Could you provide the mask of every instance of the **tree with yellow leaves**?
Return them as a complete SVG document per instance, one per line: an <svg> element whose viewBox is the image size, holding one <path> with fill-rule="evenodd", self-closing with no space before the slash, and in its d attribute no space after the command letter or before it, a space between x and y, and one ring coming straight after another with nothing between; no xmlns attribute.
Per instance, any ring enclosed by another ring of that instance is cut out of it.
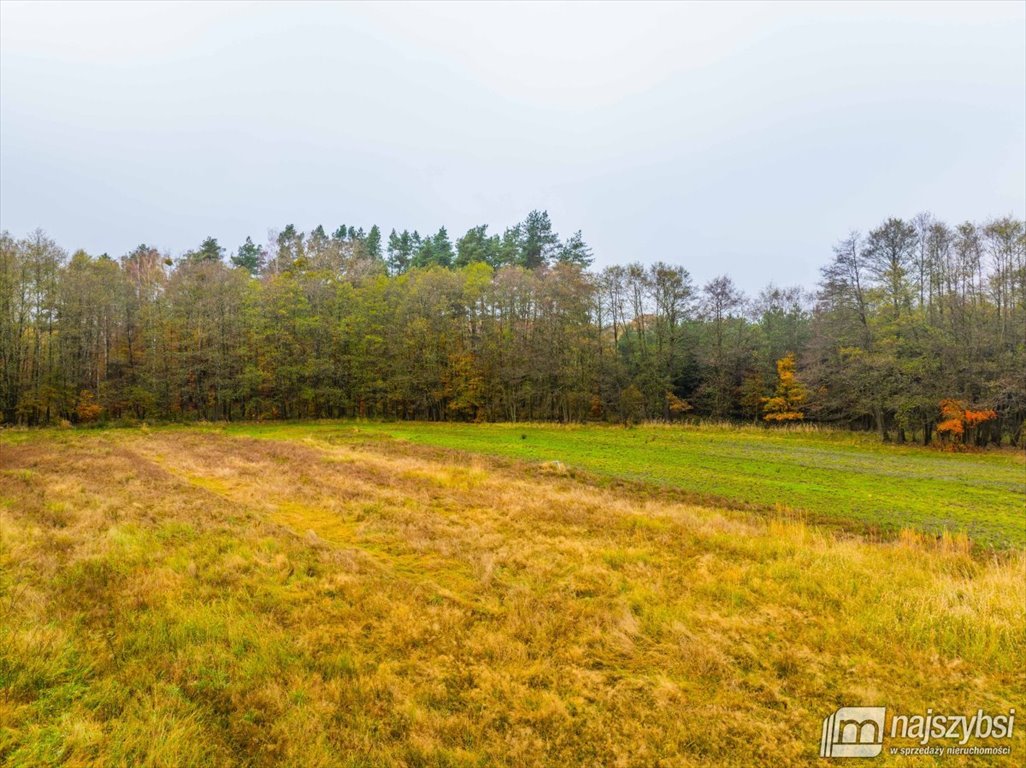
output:
<svg viewBox="0 0 1026 768"><path fill-rule="evenodd" d="M768 422L787 422L800 421L804 419L802 407L807 397L806 387L796 378L794 354L790 353L776 362L778 381L774 396L763 399L763 406L764 420Z"/></svg>

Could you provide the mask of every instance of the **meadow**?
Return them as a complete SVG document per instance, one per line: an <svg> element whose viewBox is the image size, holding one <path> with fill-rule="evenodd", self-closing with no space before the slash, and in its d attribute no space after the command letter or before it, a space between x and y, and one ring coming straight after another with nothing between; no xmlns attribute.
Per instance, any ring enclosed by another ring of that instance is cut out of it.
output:
<svg viewBox="0 0 1026 768"><path fill-rule="evenodd" d="M531 463L558 462L579 476L590 475L589 480L626 481L640 487L673 490L688 501L730 508L789 511L814 521L887 536L909 527L931 533L964 533L981 546L1026 545L1026 455L1018 450L957 454L907 445L881 444L874 435L813 428L786 430L754 427L646 425L629 429L590 425L406 423L361 422L357 424L279 425L241 425L228 428L229 434L288 437L316 435L323 439L350 441L385 436L422 445L515 459Z"/></svg>
<svg viewBox="0 0 1026 768"><path fill-rule="evenodd" d="M817 763L821 721L839 706L878 703L907 712L1001 713L1026 703L1026 552L1023 545L1023 459L1012 453L950 455L873 443L841 434L718 429L325 423L0 432L0 764L15 766L540 766L544 765L783 766ZM979 765L971 759L884 756L877 765ZM987 765L1021 765L1026 731L1016 728L1010 757L988 759Z"/></svg>

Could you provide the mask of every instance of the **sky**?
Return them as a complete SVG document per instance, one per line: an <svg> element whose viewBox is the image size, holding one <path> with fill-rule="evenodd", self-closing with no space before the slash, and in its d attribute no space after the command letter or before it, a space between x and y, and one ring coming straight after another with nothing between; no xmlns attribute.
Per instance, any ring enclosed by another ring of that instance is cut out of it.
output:
<svg viewBox="0 0 1026 768"><path fill-rule="evenodd" d="M445 224L453 238L482 222L499 233L535 208L547 210L562 236L581 229L597 264L664 261L685 266L699 284L725 272L750 293L769 283L813 285L835 242L852 230L866 231L891 216L910 217L924 210L952 223L1026 213L1026 3L616 3L528 4L23 3L0 2L0 226L18 237L40 227L66 248L118 256L145 242L177 256L211 234L231 251L248 236L265 243L270 229L347 225L432 231Z"/></svg>

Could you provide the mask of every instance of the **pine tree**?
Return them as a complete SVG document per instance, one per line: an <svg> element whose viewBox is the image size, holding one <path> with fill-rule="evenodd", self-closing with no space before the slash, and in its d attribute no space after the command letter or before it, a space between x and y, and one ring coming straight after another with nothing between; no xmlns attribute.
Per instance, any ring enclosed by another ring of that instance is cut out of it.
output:
<svg viewBox="0 0 1026 768"><path fill-rule="evenodd" d="M560 247L557 254L557 260L561 263L572 264L582 268L586 268L590 266L593 260L592 250L583 240L582 234L579 229L564 243Z"/></svg>
<svg viewBox="0 0 1026 768"><path fill-rule="evenodd" d="M364 241L365 251L368 257L376 261L380 261L382 257L382 239L380 230L377 225L373 225L371 228Z"/></svg>
<svg viewBox="0 0 1026 768"><path fill-rule="evenodd" d="M454 259L453 247L448 235L446 228L442 226L433 238L433 253L434 263L446 268L451 267Z"/></svg>
<svg viewBox="0 0 1026 768"><path fill-rule="evenodd" d="M497 235L487 236L487 224L471 228L456 244L456 258L454 263L455 267L463 267L473 263L480 262L486 263L492 266L498 266L499 259L500 241Z"/></svg>
<svg viewBox="0 0 1026 768"><path fill-rule="evenodd" d="M262 248L254 243L248 235L245 243L239 247L235 255L231 256L231 262L233 266L245 269L252 275L257 274L263 267L265 254Z"/></svg>
<svg viewBox="0 0 1026 768"><path fill-rule="evenodd" d="M453 262L453 248L446 229L443 225L435 235L421 238L415 231L414 236L417 245L412 264L413 267L422 268L432 266L451 267Z"/></svg>
<svg viewBox="0 0 1026 768"><path fill-rule="evenodd" d="M387 263L390 273L394 275L402 274L410 267L413 256L413 244L409 232L405 230L400 235L393 229L389 235L387 249Z"/></svg>
<svg viewBox="0 0 1026 768"><path fill-rule="evenodd" d="M547 211L532 210L520 225L520 265L528 269L534 269L547 264L558 246L559 240L558 235L553 231L550 219Z"/></svg>
<svg viewBox="0 0 1026 768"><path fill-rule="evenodd" d="M221 261L224 253L224 249L219 244L216 238L212 237L207 237L196 250L186 253L185 257L190 260L197 261Z"/></svg>

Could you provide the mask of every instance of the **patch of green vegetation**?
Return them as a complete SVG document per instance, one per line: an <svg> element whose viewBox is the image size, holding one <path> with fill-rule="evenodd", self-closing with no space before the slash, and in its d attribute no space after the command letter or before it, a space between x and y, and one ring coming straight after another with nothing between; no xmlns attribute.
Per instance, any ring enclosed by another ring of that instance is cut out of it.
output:
<svg viewBox="0 0 1026 768"><path fill-rule="evenodd" d="M340 441L390 437L418 444L535 462L557 461L604 478L640 482L682 490L710 503L792 510L809 515L814 519L850 523L891 533L911 526L930 533L965 532L978 544L1001 546L1026 544L1026 464L1022 455L1006 451L956 454L910 446L883 445L869 436L834 431L806 432L744 428L645 426L629 429L604 426L570 426L531 424L360 423L294 425L238 425L227 430L233 434L280 439L322 438Z"/></svg>

